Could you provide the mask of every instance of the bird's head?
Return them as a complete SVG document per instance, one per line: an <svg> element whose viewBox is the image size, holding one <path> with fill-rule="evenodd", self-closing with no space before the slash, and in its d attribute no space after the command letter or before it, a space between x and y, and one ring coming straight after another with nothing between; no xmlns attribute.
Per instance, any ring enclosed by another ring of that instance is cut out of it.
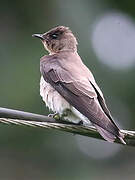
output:
<svg viewBox="0 0 135 180"><path fill-rule="evenodd" d="M60 52L61 51L66 50L70 50L74 52L77 50L77 41L71 30L67 27L62 26L58 26L43 34L35 34L31 35L34 37L38 37L42 42L46 50L48 50L51 54Z"/></svg>

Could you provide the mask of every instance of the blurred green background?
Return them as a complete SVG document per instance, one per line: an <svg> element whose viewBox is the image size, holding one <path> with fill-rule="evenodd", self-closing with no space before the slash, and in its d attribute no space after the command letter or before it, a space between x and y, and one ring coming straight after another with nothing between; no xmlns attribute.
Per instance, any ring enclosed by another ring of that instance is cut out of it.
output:
<svg viewBox="0 0 135 180"><path fill-rule="evenodd" d="M135 129L135 98L134 94L135 90L135 12L135 2L126 0L122 1L118 0L93 0L71 0L67 1L57 0L53 1L49 0L41 0L37 1L27 0L20 1L18 0L9 1L5 0L0 2L0 86L0 106L15 109L48 115L48 111L43 102L39 94L39 83L40 79L39 62L40 57L47 53L44 49L40 41L31 37L32 34L45 32L58 25L62 25L69 26L77 37L79 45L78 50L84 62L92 71L106 98L107 103L115 119L121 128L126 129ZM0 124L0 179L3 180L25 180L29 179L36 180L84 180L95 179L110 180L114 179L123 180L131 180L135 179L135 149L131 147L124 147L120 145L105 142L61 132L57 131L7 125Z"/></svg>

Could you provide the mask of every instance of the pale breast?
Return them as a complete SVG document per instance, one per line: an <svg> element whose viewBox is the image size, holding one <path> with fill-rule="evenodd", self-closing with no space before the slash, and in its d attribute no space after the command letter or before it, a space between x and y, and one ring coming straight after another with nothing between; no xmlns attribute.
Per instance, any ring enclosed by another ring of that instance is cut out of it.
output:
<svg viewBox="0 0 135 180"><path fill-rule="evenodd" d="M53 111L54 112L58 112L56 113L62 114L65 109L70 109L72 113L69 116L68 114L67 120L69 120L69 121L78 123L81 119L82 121L83 119L84 123L90 123L90 121L76 109L67 102L53 87L48 83L44 80L43 76L41 76L40 85L40 94L47 107ZM66 118L65 119L66 121Z"/></svg>
<svg viewBox="0 0 135 180"><path fill-rule="evenodd" d="M70 105L56 90L48 83L44 80L43 76L41 76L40 85L40 96L41 94L43 101L47 104L45 105L54 112L56 112L62 114L62 112L66 109L70 109Z"/></svg>

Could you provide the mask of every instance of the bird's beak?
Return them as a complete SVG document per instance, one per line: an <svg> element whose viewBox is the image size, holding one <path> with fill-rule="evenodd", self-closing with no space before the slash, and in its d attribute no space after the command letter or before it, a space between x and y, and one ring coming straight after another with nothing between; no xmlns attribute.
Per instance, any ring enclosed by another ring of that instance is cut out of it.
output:
<svg viewBox="0 0 135 180"><path fill-rule="evenodd" d="M44 40L43 34L33 34L32 37L36 37L42 40Z"/></svg>

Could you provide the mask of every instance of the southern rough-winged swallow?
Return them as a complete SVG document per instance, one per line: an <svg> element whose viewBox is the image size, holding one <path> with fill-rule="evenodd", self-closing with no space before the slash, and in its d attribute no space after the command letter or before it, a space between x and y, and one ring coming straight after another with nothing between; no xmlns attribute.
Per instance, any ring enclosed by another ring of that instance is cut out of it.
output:
<svg viewBox="0 0 135 180"><path fill-rule="evenodd" d="M40 63L41 78L40 85L40 94L48 107L54 112L59 114L65 120L69 120L72 122L77 123L81 122L88 125L90 122L95 126L97 130L104 139L110 142L114 142L117 137L124 144L126 144L124 140L123 141L124 136L118 127L115 123L107 107L102 93L100 89L96 83L94 78L91 72L83 63L80 57L77 52L77 41L71 30L67 27L62 26L58 26L43 34L35 34L32 36L40 38L46 50L49 51L49 55L46 55L41 58Z"/></svg>

